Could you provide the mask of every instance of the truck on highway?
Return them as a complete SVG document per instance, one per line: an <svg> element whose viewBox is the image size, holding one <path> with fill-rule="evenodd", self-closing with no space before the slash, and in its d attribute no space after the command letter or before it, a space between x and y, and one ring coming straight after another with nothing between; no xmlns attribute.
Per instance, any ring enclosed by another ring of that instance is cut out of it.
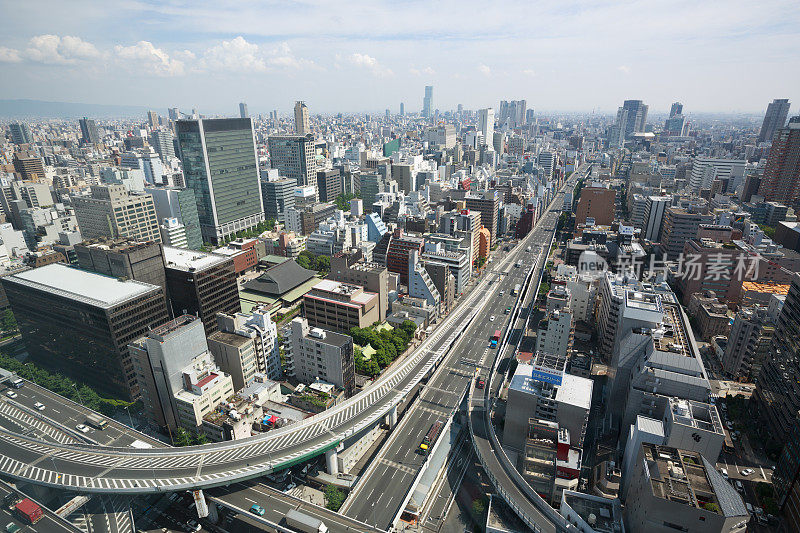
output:
<svg viewBox="0 0 800 533"><path fill-rule="evenodd" d="M24 498L14 506L14 512L17 517L28 524L32 525L39 521L43 517L44 513L40 506L28 498Z"/></svg>
<svg viewBox="0 0 800 533"><path fill-rule="evenodd" d="M286 513L285 518L286 524L297 531L305 533L327 533L328 529L323 521L301 512L295 509L291 509Z"/></svg>
<svg viewBox="0 0 800 533"><path fill-rule="evenodd" d="M86 416L86 424L99 430L103 430L108 424L106 420L100 415L94 414L90 414Z"/></svg>
<svg viewBox="0 0 800 533"><path fill-rule="evenodd" d="M516 284L512 292L513 295L518 295L521 289L521 285L520 284Z"/></svg>
<svg viewBox="0 0 800 533"><path fill-rule="evenodd" d="M438 419L431 427L420 445L419 449L422 454L427 455L431 446L433 445L438 437L442 429L444 422Z"/></svg>
<svg viewBox="0 0 800 533"><path fill-rule="evenodd" d="M500 339L501 334L500 330L495 330L490 340L490 346L493 348L497 347L498 344Z"/></svg>

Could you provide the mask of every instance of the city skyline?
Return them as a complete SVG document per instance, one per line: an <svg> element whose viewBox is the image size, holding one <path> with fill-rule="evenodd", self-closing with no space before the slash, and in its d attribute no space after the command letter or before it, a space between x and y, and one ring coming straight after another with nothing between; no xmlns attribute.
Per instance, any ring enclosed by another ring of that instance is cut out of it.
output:
<svg viewBox="0 0 800 533"><path fill-rule="evenodd" d="M234 6L220 14L212 4L135 3L105 7L42 3L12 6L4 0L7 16L0 23L0 67L7 81L0 98L30 98L53 101L195 107L217 113L246 101L254 113L275 109L288 112L296 99L305 99L316 113L398 110L401 102L410 113L421 112L424 85L434 85L433 109L483 108L509 98L525 98L534 109L613 112L621 99L638 98L647 102L654 113L666 112L677 99L693 112L763 112L765 104L777 97L800 101L800 59L793 53L800 41L798 6L778 1L755 6L743 2L698 6L652 3L604 4L506 3L475 19L469 6L428 6L348 5L347 13L335 6ZM441 19L454 19L449 30L442 31ZM593 87L587 100L587 83ZM267 19L281 24L262 24ZM537 20L533 28L526 21Z"/></svg>

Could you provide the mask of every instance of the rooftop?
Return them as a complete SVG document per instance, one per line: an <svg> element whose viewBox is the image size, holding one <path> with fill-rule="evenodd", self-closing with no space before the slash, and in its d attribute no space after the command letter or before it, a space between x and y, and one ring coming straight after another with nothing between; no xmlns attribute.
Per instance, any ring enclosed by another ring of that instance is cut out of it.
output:
<svg viewBox="0 0 800 533"><path fill-rule="evenodd" d="M159 287L135 280L121 280L117 278L83 270L60 263L55 263L21 272L5 277L8 281L98 307L108 308L155 291L161 291Z"/></svg>
<svg viewBox="0 0 800 533"><path fill-rule="evenodd" d="M315 277L316 273L300 266L295 260L291 259L276 265L268 269L260 276L244 284L243 288L246 290L269 295L278 296L283 295Z"/></svg>
<svg viewBox="0 0 800 533"><path fill-rule="evenodd" d="M622 524L621 512L618 500L613 500L583 493L566 490L563 493L563 501L579 516L588 524L591 522L589 516L594 515L594 523L590 525L594 531L598 533L615 533L624 531Z"/></svg>
<svg viewBox="0 0 800 533"><path fill-rule="evenodd" d="M694 507L725 516L747 516L748 513L740 496L734 489L701 454L653 444L642 444L646 470L654 496L658 498Z"/></svg>
<svg viewBox="0 0 800 533"><path fill-rule="evenodd" d="M192 270L203 270L219 264L228 260L228 258L213 254L192 250L167 246L163 247L165 261L167 268L189 271Z"/></svg>

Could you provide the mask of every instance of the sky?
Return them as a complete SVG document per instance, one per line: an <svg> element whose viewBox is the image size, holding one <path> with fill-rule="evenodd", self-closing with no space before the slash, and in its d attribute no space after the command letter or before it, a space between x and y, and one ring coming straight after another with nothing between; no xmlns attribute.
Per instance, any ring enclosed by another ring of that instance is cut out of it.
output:
<svg viewBox="0 0 800 533"><path fill-rule="evenodd" d="M653 113L667 111L672 101L683 101L685 112L762 112L773 98L790 98L794 113L800 104L800 1L736 0L525 1L319 0L121 0L45 0L23 1L0 0L0 98L24 98L85 103L142 105L163 111L166 107L195 108L204 113L238 113L238 102L247 101L251 114L290 111L295 100L304 99L313 113L398 111L402 101L407 112L420 111L425 85L433 85L435 109L497 107L501 99L526 99L529 108L542 111L613 112L626 99L643 99Z"/></svg>

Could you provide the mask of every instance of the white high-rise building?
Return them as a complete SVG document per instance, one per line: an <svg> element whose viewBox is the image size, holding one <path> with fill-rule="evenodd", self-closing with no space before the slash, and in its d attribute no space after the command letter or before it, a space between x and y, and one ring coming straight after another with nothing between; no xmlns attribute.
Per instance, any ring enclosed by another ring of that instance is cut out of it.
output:
<svg viewBox="0 0 800 533"><path fill-rule="evenodd" d="M695 191L702 189L710 189L712 182L716 179L730 179L734 181L743 176L747 160L721 159L710 157L697 157L693 162L688 184L689 188Z"/></svg>
<svg viewBox="0 0 800 533"><path fill-rule="evenodd" d="M493 108L488 108L484 109L480 109L478 116L478 130L482 133L484 142L487 146L492 147L494 140L494 132L495 114Z"/></svg>

